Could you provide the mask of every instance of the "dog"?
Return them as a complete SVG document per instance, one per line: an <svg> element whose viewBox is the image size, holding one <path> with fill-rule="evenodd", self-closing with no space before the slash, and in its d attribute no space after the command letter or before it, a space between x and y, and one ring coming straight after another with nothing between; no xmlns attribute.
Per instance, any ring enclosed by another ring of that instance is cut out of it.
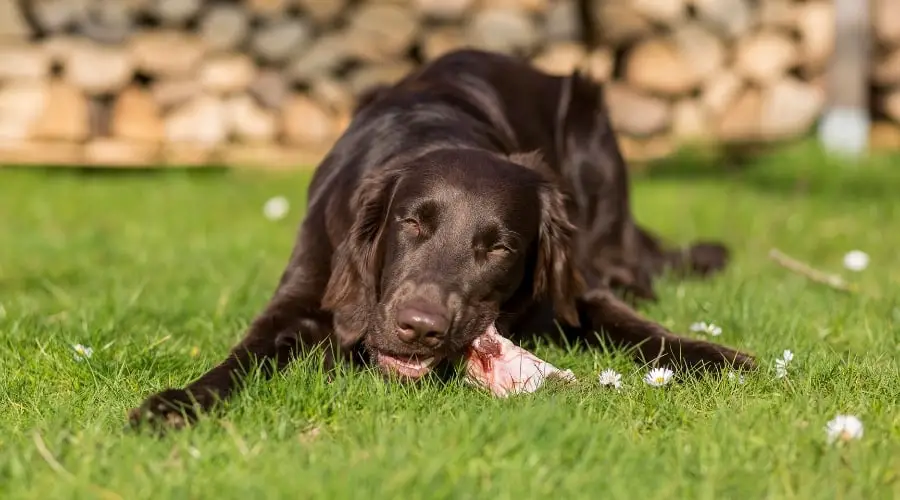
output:
<svg viewBox="0 0 900 500"><path fill-rule="evenodd" d="M254 366L267 376L314 348L324 347L327 363L372 363L389 376L414 381L455 358L491 325L513 340L555 331L590 346L607 345L630 349L640 361L691 369L730 366L754 370L754 356L717 344L678 336L634 311L634 301L656 300L652 282L666 271L684 276L708 276L726 266L730 252L719 242L697 242L684 248L670 248L636 223L630 210L628 172L610 121L602 86L577 71L565 77L547 75L515 57L462 48L419 68L394 85L374 89L361 98L349 125L316 170L310 184L307 210L290 257L272 297L225 360L185 387L153 394L129 414L132 423L161 422L180 427L236 393Z"/></svg>

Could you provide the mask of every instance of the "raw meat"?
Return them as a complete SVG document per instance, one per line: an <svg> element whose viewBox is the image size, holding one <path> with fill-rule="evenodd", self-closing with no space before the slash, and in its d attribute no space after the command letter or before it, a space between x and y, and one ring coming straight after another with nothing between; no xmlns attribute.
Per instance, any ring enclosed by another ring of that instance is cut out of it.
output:
<svg viewBox="0 0 900 500"><path fill-rule="evenodd" d="M505 397L511 394L535 392L548 377L556 377L568 381L574 381L576 376L569 370L561 370L537 357L499 334L495 326L491 325L485 333L473 341L466 354L466 381L474 385L490 390L495 396Z"/></svg>

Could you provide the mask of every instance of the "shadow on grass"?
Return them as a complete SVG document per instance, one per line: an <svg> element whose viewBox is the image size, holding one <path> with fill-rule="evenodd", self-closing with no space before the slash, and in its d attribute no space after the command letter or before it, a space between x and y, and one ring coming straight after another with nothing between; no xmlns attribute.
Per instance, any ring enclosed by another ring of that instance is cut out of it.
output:
<svg viewBox="0 0 900 500"><path fill-rule="evenodd" d="M895 198L900 190L900 153L872 153L859 160L851 160L828 154L814 140L800 143L773 147L738 146L715 148L685 148L668 157L650 162L634 174L634 179L685 181L706 181L735 183L762 192L778 194L825 194L848 199Z"/></svg>

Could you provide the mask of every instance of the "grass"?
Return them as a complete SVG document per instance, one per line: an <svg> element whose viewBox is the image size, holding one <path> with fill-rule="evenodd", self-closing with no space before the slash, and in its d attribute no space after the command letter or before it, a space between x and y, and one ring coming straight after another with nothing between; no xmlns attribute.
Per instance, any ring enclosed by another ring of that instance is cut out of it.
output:
<svg viewBox="0 0 900 500"><path fill-rule="evenodd" d="M757 353L764 367L740 386L718 373L655 389L640 381L645 370L619 353L538 346L537 353L558 366L572 368L581 381L571 389L549 386L530 396L498 401L457 381L410 387L388 385L369 371L343 372L329 383L308 359L267 383L255 383L229 404L223 417L202 420L196 428L157 439L124 430L125 413L153 391L186 383L220 360L268 298L290 250L304 200L308 174L268 175L231 172L89 174L84 172L0 170L0 498L692 498L900 498L900 208L900 169L888 158L875 158L858 165L842 164L805 148L759 159L743 169L723 169L714 162L681 157L634 179L634 207L639 220L677 244L700 238L724 239L736 252L730 269L713 280L659 283L660 303L643 307L643 313L683 333L693 321L713 321L724 329L719 341ZM846 274L863 292L845 295L776 267L766 256L773 246L822 269ZM823 426L838 413L857 414L866 426L862 440L828 447ZM261 217L264 200L281 193L292 198L292 210L286 219L273 222ZM840 265L844 253L857 247L871 254L871 266L862 273L846 273ZM608 366L623 372L624 390L616 392L598 386L595 374ZM775 380L773 362L787 348L796 354L788 379ZM90 361L75 362L71 345L80 343L94 348Z"/></svg>

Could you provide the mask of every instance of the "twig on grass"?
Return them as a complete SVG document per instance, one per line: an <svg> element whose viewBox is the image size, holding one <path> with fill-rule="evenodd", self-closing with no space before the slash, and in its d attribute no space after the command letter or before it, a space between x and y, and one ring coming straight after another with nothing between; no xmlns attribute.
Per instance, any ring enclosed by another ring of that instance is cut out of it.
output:
<svg viewBox="0 0 900 500"><path fill-rule="evenodd" d="M70 472L59 462L55 458L52 453L47 447L39 432L35 431L33 434L33 440L38 453L53 471L62 476L71 482L76 480L75 476ZM109 499L122 500L121 496L114 492L92 484L86 485L102 498Z"/></svg>
<svg viewBox="0 0 900 500"><path fill-rule="evenodd" d="M857 286L847 282L840 276L823 272L789 256L777 249L772 248L769 253L770 258L783 267L816 282L844 292L857 292Z"/></svg>

